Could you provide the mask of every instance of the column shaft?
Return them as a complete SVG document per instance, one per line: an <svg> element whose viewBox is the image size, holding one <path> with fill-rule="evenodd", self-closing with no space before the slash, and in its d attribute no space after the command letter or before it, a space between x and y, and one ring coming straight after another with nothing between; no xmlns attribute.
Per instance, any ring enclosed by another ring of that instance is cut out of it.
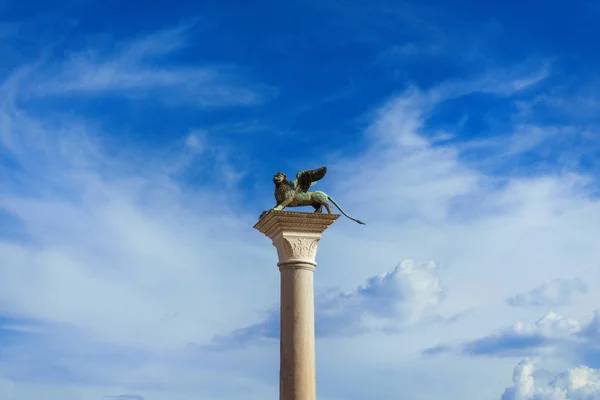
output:
<svg viewBox="0 0 600 400"><path fill-rule="evenodd" d="M314 320L314 287L313 276L314 265L303 263L280 265L281 275L281 297L280 366L280 400L316 400L315 349Z"/></svg>

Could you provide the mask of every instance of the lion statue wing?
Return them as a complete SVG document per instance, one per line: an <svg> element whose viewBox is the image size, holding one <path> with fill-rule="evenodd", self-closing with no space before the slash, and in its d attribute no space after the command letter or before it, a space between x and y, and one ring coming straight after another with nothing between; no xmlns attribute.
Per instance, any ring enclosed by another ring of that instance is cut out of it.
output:
<svg viewBox="0 0 600 400"><path fill-rule="evenodd" d="M328 169L324 166L317 169L311 170L303 170L297 173L296 178L292 181L292 185L297 192L306 192L318 181L324 177Z"/></svg>

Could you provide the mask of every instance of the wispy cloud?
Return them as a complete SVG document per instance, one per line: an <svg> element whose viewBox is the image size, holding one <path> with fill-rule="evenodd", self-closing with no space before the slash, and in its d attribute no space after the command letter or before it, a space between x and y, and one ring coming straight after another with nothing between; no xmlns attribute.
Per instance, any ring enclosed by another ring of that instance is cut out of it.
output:
<svg viewBox="0 0 600 400"><path fill-rule="evenodd" d="M507 303L512 306L523 307L531 306L546 307L552 307L569 304L577 294L587 293L587 285L578 278L570 279L555 279L546 282L528 292L516 295L507 299Z"/></svg>
<svg viewBox="0 0 600 400"><path fill-rule="evenodd" d="M2 130L1 151L14 162L0 164L0 209L20 224L20 241L0 241L2 280L0 291L0 304L5 312L13 312L35 319L65 322L93 331L105 340L142 347L170 343L176 347L211 336L227 326L218 327L228 300L220 298L221 272L211 271L211 264L223 262L222 254L226 253L228 232L245 218L232 214L225 195L228 187L203 192L183 187L171 174L184 148L173 154L163 153L143 159L134 150L121 148L119 153L108 153L94 126L83 120L65 118L58 123L33 117L18 108L7 98L0 110L0 122L6 129ZM231 256L240 260L229 265L241 265L241 259L262 258L251 243L260 239L253 236ZM199 303L216 295L212 302L221 303L221 309L198 311L188 295L182 295L188 290L195 292ZM176 309L179 315L166 325L162 320ZM243 237L251 234L249 221L239 233ZM208 237L212 237L208 247L197 245ZM5 227L4 237L11 237L10 227ZM219 174L219 160L214 160L215 172ZM149 331L140 339L139 330ZM130 315L135 315L135 324L130 321ZM159 298L152 299L156 293L163 293ZM192 324L184 329L176 326ZM199 265L194 259L204 259Z"/></svg>
<svg viewBox="0 0 600 400"><path fill-rule="evenodd" d="M554 345L556 340L567 338L580 330L579 324L576 320L567 319L554 313L550 313L531 324L520 322L514 325L509 329L499 334L486 337L468 343L462 346L462 351L470 355L514 356L514 354L535 352Z"/></svg>
<svg viewBox="0 0 600 400"><path fill-rule="evenodd" d="M269 305L272 279L266 274L262 300L253 293L257 286L242 284L235 289L223 278L239 268L240 283L251 279L245 263L265 264L267 258L251 228L254 217L232 212L224 199L222 189L200 192L184 187L164 171L172 171L172 157L141 159L105 153L99 141L86 140L94 136L89 127L64 120L60 137L52 125L20 113L2 115L3 121L12 128L7 139L12 145L1 149L14 158L18 169L2 164L0 208L17 220L23 231L17 241L13 239L12 224L3 228L4 235L0 242L0 309L11 316L0 323L1 376L15 382L26 382L30 392L42 384L41 392L53 393L59 397L81 387L81 396L94 397L109 393L138 393L160 399L186 399L187 393L203 393L209 397L226 389L214 387L216 376L228 370L217 367L219 360L190 356L187 343L208 341L216 333L233 329L242 320L250 324L256 305ZM259 398L266 398L273 388L246 374L241 380L252 382ZM17 393L23 399L24 387L1 381L0 394ZM251 305L228 296L226 288L255 299ZM200 371L207 381L186 375L186 371ZM232 252L230 240L235 236L238 244ZM35 357L27 356L34 349Z"/></svg>
<svg viewBox="0 0 600 400"><path fill-rule="evenodd" d="M119 42L107 49L91 46L81 51L72 53L63 61L58 61L46 65L38 72L44 74L43 78L33 76L32 86L29 87L29 93L37 96L96 95L102 94L149 99L166 104L181 104L202 108L208 107L241 106L261 103L276 95L276 89L253 83L236 66L206 62L196 66L173 64L169 57L191 46L194 25L186 25L131 39L126 42Z"/></svg>
<svg viewBox="0 0 600 400"><path fill-rule="evenodd" d="M592 360L598 353L597 341L599 329L600 313L596 311L591 321L581 325L577 320L566 318L550 311L543 317L531 323L521 321L498 333L467 342L459 346L440 345L421 351L424 356L433 356L449 352L457 351L470 356L517 357L560 357L596 364L598 360Z"/></svg>
<svg viewBox="0 0 600 400"><path fill-rule="evenodd" d="M510 96L530 88L551 76L552 68L552 63L548 61L530 60L512 68L500 69L493 68L487 69L481 74L470 79L451 81L440 84L431 94L435 100L440 101L451 99L474 93L487 93L502 96Z"/></svg>

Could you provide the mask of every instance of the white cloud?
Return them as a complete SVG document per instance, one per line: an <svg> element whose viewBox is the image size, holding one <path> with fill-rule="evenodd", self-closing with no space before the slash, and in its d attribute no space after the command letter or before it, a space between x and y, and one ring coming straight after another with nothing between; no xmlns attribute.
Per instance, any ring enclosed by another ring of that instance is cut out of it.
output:
<svg viewBox="0 0 600 400"><path fill-rule="evenodd" d="M443 299L443 291L437 272L437 265L433 262L419 264L412 260L404 260L390 272L376 275L367 279L366 283L349 292L339 292L333 291L324 293L317 297L317 328L323 330L327 336L342 335L346 332L367 332L372 330L393 331L440 318L436 312L439 305Z"/></svg>
<svg viewBox="0 0 600 400"><path fill-rule="evenodd" d="M535 369L535 363L531 360L525 359L514 368L513 385L507 389L502 396L502 400L591 400L600 398L600 371L584 366L582 366L570 369L558 375L546 384L537 382L534 377Z"/></svg>
<svg viewBox="0 0 600 400"><path fill-rule="evenodd" d="M533 324L529 323L519 322L513 325L512 329L515 333L523 335L542 335L549 338L556 338L565 337L577 332L580 330L580 324L575 320L569 319L551 312L534 322Z"/></svg>
<svg viewBox="0 0 600 400"><path fill-rule="evenodd" d="M399 324L400 326L413 325L429 317L435 316L435 311L443 298L443 293L440 280L437 274L437 265L433 262L419 264L411 260L401 262L392 272L378 275L368 279L366 285L360 286L355 292L346 294L346 299L357 299L361 306L357 308L366 311L373 317L368 317L367 325L371 323L378 324L377 320L389 318L392 326ZM348 307L347 313L351 313L356 311L356 307Z"/></svg>

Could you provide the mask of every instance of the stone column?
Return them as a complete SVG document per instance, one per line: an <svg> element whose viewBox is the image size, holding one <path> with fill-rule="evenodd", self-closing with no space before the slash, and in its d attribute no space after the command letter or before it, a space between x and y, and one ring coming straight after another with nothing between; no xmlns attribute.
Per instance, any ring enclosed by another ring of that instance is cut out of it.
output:
<svg viewBox="0 0 600 400"><path fill-rule="evenodd" d="M316 400L315 340L314 323L314 294L313 273L316 266L315 258L318 245L322 232L337 219L340 215L280 211L270 210L254 227L273 240L279 259L278 266L281 273L280 306L280 400Z"/></svg>

